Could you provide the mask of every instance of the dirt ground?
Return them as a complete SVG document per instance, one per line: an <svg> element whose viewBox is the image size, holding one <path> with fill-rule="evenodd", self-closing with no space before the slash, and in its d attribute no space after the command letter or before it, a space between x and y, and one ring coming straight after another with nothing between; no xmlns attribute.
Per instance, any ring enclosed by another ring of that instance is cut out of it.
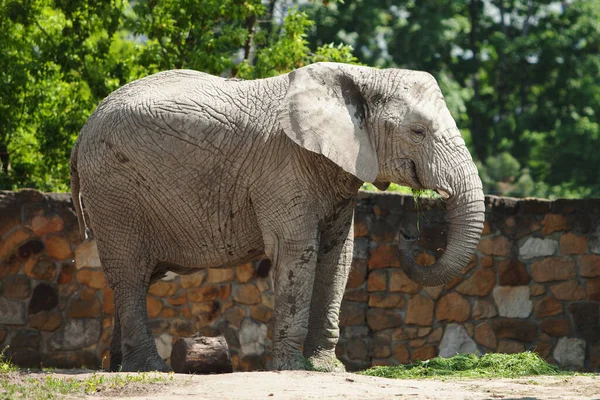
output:
<svg viewBox="0 0 600 400"><path fill-rule="evenodd" d="M161 383L130 384L121 389L103 390L95 394L86 396L90 399L185 399L272 399L392 399L403 398L428 399L600 399L600 375L561 377L538 376L514 379L473 379L397 380L371 377L348 373L326 373L295 371L284 372L260 372L213 375L186 375L182 374L164 375L167 380ZM71 374L54 373L55 377L75 377L84 380L93 374Z"/></svg>

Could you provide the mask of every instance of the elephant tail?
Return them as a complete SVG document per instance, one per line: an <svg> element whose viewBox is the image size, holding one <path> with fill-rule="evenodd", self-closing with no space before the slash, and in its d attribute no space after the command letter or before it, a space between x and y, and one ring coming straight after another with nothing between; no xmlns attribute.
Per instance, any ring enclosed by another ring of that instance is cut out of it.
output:
<svg viewBox="0 0 600 400"><path fill-rule="evenodd" d="M79 141L77 140L74 146L71 154L70 163L71 191L73 204L75 209L78 221L80 236L83 241L85 241L92 238L92 233L87 225L83 208L83 203L80 188L79 174L77 168L78 151Z"/></svg>

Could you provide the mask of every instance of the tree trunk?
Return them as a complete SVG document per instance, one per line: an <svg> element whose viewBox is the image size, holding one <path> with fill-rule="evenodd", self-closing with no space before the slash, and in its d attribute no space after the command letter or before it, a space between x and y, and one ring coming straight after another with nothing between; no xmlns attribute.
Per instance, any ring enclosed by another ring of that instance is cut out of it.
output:
<svg viewBox="0 0 600 400"><path fill-rule="evenodd" d="M173 346L170 361L174 372L179 373L194 373L199 374L222 373L229 373L233 372L231 358L227 343L224 336L208 337L197 335L192 337L179 339Z"/></svg>

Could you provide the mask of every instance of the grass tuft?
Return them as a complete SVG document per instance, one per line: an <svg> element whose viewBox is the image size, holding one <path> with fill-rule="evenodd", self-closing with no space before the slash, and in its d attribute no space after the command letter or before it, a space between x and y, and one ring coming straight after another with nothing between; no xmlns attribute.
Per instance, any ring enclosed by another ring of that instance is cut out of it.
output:
<svg viewBox="0 0 600 400"><path fill-rule="evenodd" d="M5 346L0 353L0 374L8 373L10 372L14 372L18 370L18 367L13 364L10 359L6 358L5 353L6 349L7 351L8 346Z"/></svg>
<svg viewBox="0 0 600 400"><path fill-rule="evenodd" d="M533 375L555 375L569 373L561 370L556 366L548 363L535 353L529 351L517 354L488 353L480 357L473 354L461 354L448 358L437 357L427 361L421 361L408 365L375 367L359 373L365 375L398 379L407 379L437 377L466 377L477 378L481 377L510 378Z"/></svg>

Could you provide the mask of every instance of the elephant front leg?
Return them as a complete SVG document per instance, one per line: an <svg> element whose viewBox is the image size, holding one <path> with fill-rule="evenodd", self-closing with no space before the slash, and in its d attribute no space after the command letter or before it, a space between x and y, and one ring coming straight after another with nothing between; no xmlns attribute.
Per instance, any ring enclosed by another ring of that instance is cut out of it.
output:
<svg viewBox="0 0 600 400"><path fill-rule="evenodd" d="M353 251L353 215L354 209L353 205L340 214L322 234L312 297L308 332L304 348L304 356L311 362L314 369L331 372L345 372L345 366L336 358L335 349L339 339L339 313L344 292L351 266Z"/></svg>
<svg viewBox="0 0 600 400"><path fill-rule="evenodd" d="M273 327L273 348L272 357L268 365L269 370L302 370L310 368L302 354L302 347L307 334L310 305L310 300L314 279L314 273L318 250L318 238L306 241L288 240L286 244L278 243L275 255L273 274L274 281L275 305Z"/></svg>
<svg viewBox="0 0 600 400"><path fill-rule="evenodd" d="M110 363L109 370L112 372L119 372L121 368L122 362L121 334L121 328L120 321L118 316L118 312L115 311L113 329L111 342L110 345Z"/></svg>

